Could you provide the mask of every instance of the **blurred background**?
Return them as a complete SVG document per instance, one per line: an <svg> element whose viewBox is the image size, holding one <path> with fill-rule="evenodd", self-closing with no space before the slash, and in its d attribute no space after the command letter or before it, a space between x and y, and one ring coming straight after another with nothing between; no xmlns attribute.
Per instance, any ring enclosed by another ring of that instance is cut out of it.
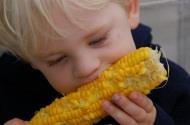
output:
<svg viewBox="0 0 190 125"><path fill-rule="evenodd" d="M148 26L152 27L153 39L154 42L160 44L163 48L168 58L179 64L183 67L190 73L190 0L141 0L141 22L148 25Z"/></svg>

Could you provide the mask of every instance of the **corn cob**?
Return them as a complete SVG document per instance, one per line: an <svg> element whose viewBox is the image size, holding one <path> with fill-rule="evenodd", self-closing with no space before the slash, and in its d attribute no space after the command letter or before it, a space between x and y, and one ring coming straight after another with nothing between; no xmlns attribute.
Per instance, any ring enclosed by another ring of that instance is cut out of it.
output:
<svg viewBox="0 0 190 125"><path fill-rule="evenodd" d="M123 94L127 96L130 92L135 91L139 91L145 94L147 94L153 89L165 80L167 79L167 73L163 66L159 61L160 57L160 52L147 47L137 49L137 50L125 56L115 63L101 74L99 78L89 83L88 83L81 87L75 92L70 93L64 97L57 99L49 105L42 109L33 117L29 123L29 125L79 125L77 124L86 125L91 125L97 122L106 116L106 114L103 110L101 106L102 102L106 99L110 100L113 94L118 92Z"/></svg>

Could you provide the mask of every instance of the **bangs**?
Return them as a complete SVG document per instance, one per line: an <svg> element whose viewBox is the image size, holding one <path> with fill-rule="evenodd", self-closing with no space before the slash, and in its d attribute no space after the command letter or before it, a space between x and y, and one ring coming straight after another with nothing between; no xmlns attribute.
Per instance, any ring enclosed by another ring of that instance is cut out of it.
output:
<svg viewBox="0 0 190 125"><path fill-rule="evenodd" d="M47 44L52 41L56 41L57 39L66 37L68 33L68 32L63 29L55 25L53 10L51 9L55 8L60 10L65 18L72 24L82 29L86 29L82 26L82 22L86 19L80 18L80 14L76 13L76 8L80 7L80 8L92 11L98 10L102 8L107 4L109 0L90 0L92 1L86 0L67 0L69 1L63 0L54 0L56 1L48 0L33 0L31 1L32 5L30 11L33 18L29 19L32 20L31 24L31 28L33 28L35 32L34 32L33 36L34 40L33 43L35 43L33 47L33 56L38 56L39 50L41 50L41 47L45 47L49 45Z"/></svg>
<svg viewBox="0 0 190 125"><path fill-rule="evenodd" d="M38 55L38 54L42 47L46 47L50 41L54 41L56 39L63 38L67 36L67 32L56 25L53 16L54 16L53 11L54 8L58 9L62 12L64 17L71 23L83 29L85 28L81 25L85 19L80 17L80 13L76 12L76 8L81 8L89 11L93 11L98 10L105 7L109 2L113 2L122 4L121 2L124 0L3 0L3 4L4 8L3 13L5 17L5 23L7 28L7 32L12 35L8 38L14 37L12 41L9 45L6 45L9 51L17 55L22 57L20 58L28 59L29 57Z"/></svg>

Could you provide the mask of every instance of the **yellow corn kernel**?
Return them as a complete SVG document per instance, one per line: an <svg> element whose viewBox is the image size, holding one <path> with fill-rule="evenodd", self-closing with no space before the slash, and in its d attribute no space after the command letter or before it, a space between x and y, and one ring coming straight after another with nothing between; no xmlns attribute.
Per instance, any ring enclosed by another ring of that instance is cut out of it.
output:
<svg viewBox="0 0 190 125"><path fill-rule="evenodd" d="M152 50L151 48L145 47L137 50L129 54L122 58L110 67L100 75L100 77L93 81L82 86L75 92L73 92L59 99L57 99L49 105L42 109L33 117L29 123L29 125L76 125L80 124L85 125L91 125L97 122L106 116L106 114L103 110L101 105L104 99L111 99L114 93L118 92L122 93L127 96L130 92L135 91L139 91L145 94L147 94L153 89L165 80L167 79L167 73L163 66L159 61L160 57L160 53L156 50Z"/></svg>

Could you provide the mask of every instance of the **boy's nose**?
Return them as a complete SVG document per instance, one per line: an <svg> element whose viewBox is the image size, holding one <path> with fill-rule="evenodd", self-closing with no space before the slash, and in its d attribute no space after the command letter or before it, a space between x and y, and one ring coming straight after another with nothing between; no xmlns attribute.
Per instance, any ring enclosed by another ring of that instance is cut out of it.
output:
<svg viewBox="0 0 190 125"><path fill-rule="evenodd" d="M74 72L74 76L77 78L79 78L84 79L93 76L91 75L95 75L98 70L100 66L100 60L96 58L90 57L86 57L84 58L85 57L78 59L74 65L74 70L73 68Z"/></svg>

